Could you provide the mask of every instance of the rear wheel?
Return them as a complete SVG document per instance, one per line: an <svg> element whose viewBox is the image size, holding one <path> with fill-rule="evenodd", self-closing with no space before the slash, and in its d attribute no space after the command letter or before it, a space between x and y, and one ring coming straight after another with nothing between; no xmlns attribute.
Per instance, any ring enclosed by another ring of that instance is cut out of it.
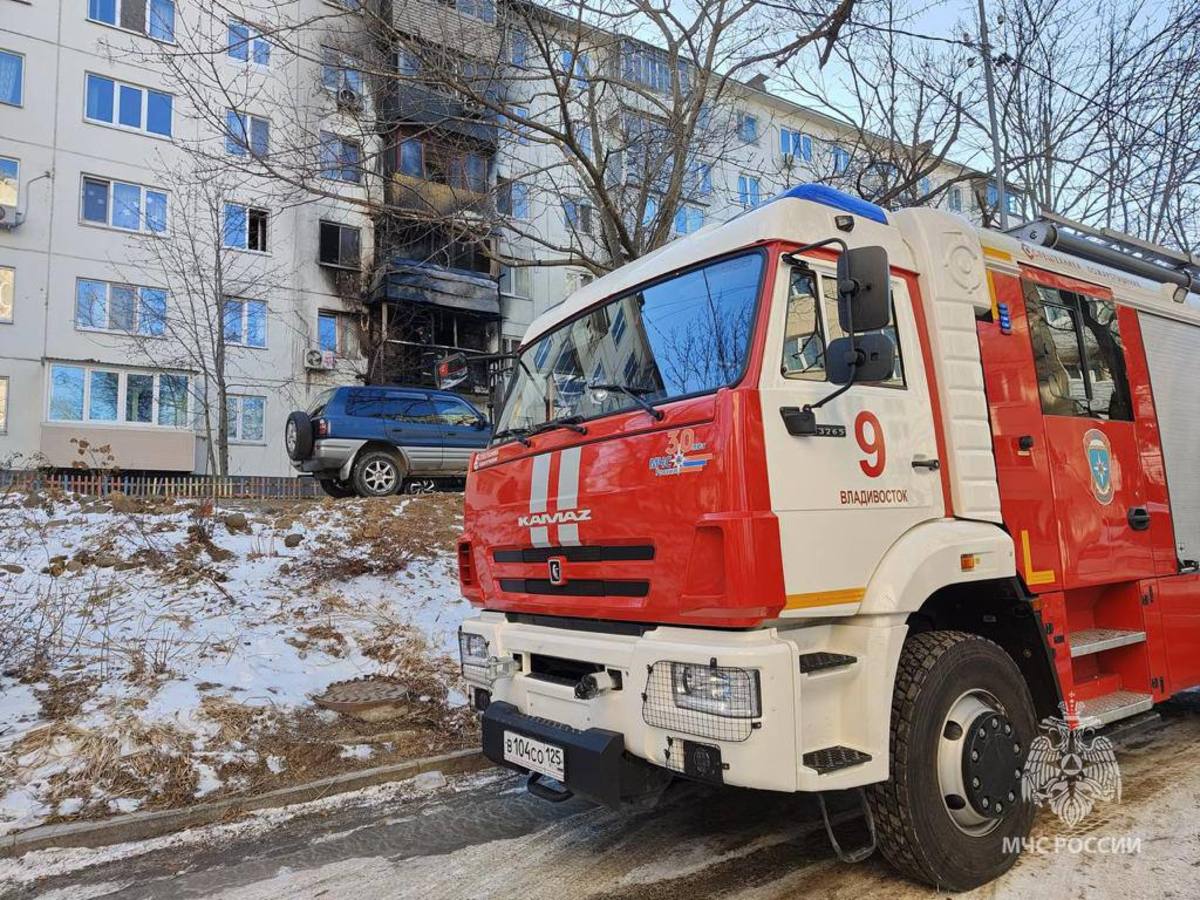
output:
<svg viewBox="0 0 1200 900"><path fill-rule="evenodd" d="M355 490L352 485L339 479L327 478L318 479L319 485L326 495L338 499L351 497L355 495Z"/></svg>
<svg viewBox="0 0 1200 900"><path fill-rule="evenodd" d="M1034 809L1021 795L1021 772L1036 726L1033 704L1023 676L1009 655L996 644L975 635L951 630L915 634L905 642L898 668L891 711L890 779L868 790L880 848L886 858L905 875L943 889L962 891L987 883L1007 871L1016 860L1021 840L1029 835Z"/></svg>
<svg viewBox="0 0 1200 900"><path fill-rule="evenodd" d="M353 465L352 482L355 490L359 496L368 497L388 496L396 493L402 482L402 471L398 459L388 451L376 450L362 453Z"/></svg>
<svg viewBox="0 0 1200 900"><path fill-rule="evenodd" d="M432 478L411 478L404 481L404 493L409 494L430 494L436 492L439 486L437 481Z"/></svg>

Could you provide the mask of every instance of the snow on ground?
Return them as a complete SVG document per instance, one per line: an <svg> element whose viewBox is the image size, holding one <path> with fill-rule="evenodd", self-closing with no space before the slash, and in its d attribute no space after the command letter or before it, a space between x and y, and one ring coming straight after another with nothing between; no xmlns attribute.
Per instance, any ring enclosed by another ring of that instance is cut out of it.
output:
<svg viewBox="0 0 1200 900"><path fill-rule="evenodd" d="M471 727L456 680L456 630L470 608L458 593L452 546L461 522L461 497L453 495L362 501L204 503L136 500L118 495L104 499L0 493L0 754L0 834L57 817L89 817L182 804L439 751L469 743ZM365 725L313 707L309 698L333 682L381 673L402 681L412 699L397 720Z"/></svg>

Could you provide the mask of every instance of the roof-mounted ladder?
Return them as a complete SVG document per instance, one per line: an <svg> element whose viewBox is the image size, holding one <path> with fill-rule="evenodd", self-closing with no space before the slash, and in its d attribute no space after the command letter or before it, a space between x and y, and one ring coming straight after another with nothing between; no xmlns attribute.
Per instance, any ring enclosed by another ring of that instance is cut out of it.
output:
<svg viewBox="0 0 1200 900"><path fill-rule="evenodd" d="M1042 209L1039 220L1012 229L1009 233L1016 238L1053 249L1122 271L1155 281L1173 283L1179 286L1176 299L1182 303L1189 292L1200 294L1200 255L1182 252L1150 243L1129 235L1106 228L1093 228Z"/></svg>

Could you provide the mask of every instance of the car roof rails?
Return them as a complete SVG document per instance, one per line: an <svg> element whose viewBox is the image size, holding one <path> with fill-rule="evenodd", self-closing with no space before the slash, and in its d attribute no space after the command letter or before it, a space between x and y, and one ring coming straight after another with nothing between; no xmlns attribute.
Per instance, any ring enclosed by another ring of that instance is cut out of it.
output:
<svg viewBox="0 0 1200 900"><path fill-rule="evenodd" d="M1154 244L1109 228L1096 228L1072 221L1047 210L1041 210L1039 219L1010 230L1009 234L1018 239L1053 249L1122 271L1155 281L1173 283L1184 289L1183 300L1187 292L1200 293L1200 255L1185 252Z"/></svg>

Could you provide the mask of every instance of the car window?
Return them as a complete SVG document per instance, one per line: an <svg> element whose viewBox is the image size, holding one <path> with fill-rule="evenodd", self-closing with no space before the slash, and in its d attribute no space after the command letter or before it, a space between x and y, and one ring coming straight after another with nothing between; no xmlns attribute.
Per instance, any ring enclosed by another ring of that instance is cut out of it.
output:
<svg viewBox="0 0 1200 900"><path fill-rule="evenodd" d="M438 420L433 404L425 398L408 396L394 397L389 401L394 418L407 424L436 424Z"/></svg>
<svg viewBox="0 0 1200 900"><path fill-rule="evenodd" d="M391 414L389 407L390 399L384 391L361 389L351 391L346 402L346 412L348 416L379 418L388 418Z"/></svg>
<svg viewBox="0 0 1200 900"><path fill-rule="evenodd" d="M314 417L322 414L335 393L336 388L330 388L320 393L311 403L308 411L309 415Z"/></svg>
<svg viewBox="0 0 1200 900"><path fill-rule="evenodd" d="M440 423L455 426L473 426L479 417L475 411L463 401L456 398L440 398L434 400L434 405Z"/></svg>

